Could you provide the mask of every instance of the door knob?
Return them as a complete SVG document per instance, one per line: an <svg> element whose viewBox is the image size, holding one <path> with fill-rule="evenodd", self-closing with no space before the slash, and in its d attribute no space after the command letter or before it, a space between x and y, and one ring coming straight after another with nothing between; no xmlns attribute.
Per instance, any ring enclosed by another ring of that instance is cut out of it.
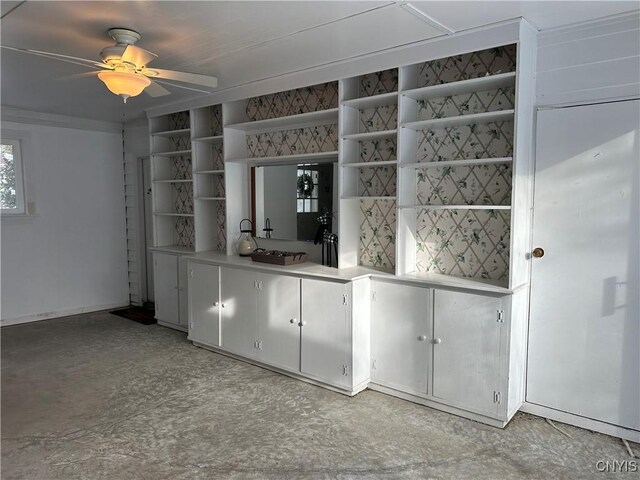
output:
<svg viewBox="0 0 640 480"><path fill-rule="evenodd" d="M536 258L540 258L544 256L545 252L543 248L539 247L536 247L532 252L532 256Z"/></svg>
<svg viewBox="0 0 640 480"><path fill-rule="evenodd" d="M439 338L434 338L432 341L433 344L439 344L443 341Z"/></svg>
<svg viewBox="0 0 640 480"><path fill-rule="evenodd" d="M418 340L420 341L424 341L427 340L427 336L425 335L420 335L419 337L418 335Z"/></svg>

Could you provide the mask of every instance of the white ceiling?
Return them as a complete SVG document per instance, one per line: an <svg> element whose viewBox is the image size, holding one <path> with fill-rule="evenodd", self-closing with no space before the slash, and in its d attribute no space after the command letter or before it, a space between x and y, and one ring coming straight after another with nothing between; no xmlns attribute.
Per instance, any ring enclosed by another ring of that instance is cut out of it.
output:
<svg viewBox="0 0 640 480"><path fill-rule="evenodd" d="M220 89L238 85L479 26L523 16L541 30L630 11L638 8L638 1L463 1L412 1L408 4L436 21L431 24L400 2L382 1L184 1L20 2L2 1L1 40L3 45L42 50L98 60L101 48L113 43L105 32L111 27L127 27L141 32L144 38L137 44L160 55L152 66L218 76ZM102 120L129 121L143 116L146 108L193 98L201 94L170 87L172 96L151 98L143 94L132 99L125 105L96 78L69 78L88 70L80 66L2 49L1 53L1 102L3 106Z"/></svg>

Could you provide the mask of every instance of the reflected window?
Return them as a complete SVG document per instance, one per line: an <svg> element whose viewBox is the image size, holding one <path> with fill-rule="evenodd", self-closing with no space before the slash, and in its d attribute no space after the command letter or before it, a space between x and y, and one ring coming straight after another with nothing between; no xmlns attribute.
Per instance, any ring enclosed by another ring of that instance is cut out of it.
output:
<svg viewBox="0 0 640 480"><path fill-rule="evenodd" d="M319 172L311 167L310 165L300 165L297 170L297 213L311 213L319 211L318 200L318 186Z"/></svg>

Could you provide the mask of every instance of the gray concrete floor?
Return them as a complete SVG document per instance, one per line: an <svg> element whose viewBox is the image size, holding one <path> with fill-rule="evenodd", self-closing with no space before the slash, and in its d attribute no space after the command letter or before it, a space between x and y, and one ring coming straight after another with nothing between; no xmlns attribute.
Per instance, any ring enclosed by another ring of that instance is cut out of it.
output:
<svg viewBox="0 0 640 480"><path fill-rule="evenodd" d="M3 328L1 332L2 354L2 479L13 479L262 479L299 478L446 479L566 479L607 478L595 468L596 461L630 460L620 440L561 424L573 439L563 436L540 418L519 413L504 431L368 390L351 398L191 346L183 334L156 325L146 326L106 313L96 313ZM638 473L618 474L610 478L639 478Z"/></svg>

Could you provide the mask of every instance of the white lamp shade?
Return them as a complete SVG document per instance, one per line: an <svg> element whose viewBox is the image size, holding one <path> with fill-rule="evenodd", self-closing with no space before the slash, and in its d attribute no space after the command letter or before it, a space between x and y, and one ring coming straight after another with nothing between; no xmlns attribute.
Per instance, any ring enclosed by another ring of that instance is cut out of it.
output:
<svg viewBox="0 0 640 480"><path fill-rule="evenodd" d="M151 80L144 76L139 74L105 70L98 73L98 77L107 87L114 94L119 95L125 98L136 96L140 94L145 88L151 84Z"/></svg>

